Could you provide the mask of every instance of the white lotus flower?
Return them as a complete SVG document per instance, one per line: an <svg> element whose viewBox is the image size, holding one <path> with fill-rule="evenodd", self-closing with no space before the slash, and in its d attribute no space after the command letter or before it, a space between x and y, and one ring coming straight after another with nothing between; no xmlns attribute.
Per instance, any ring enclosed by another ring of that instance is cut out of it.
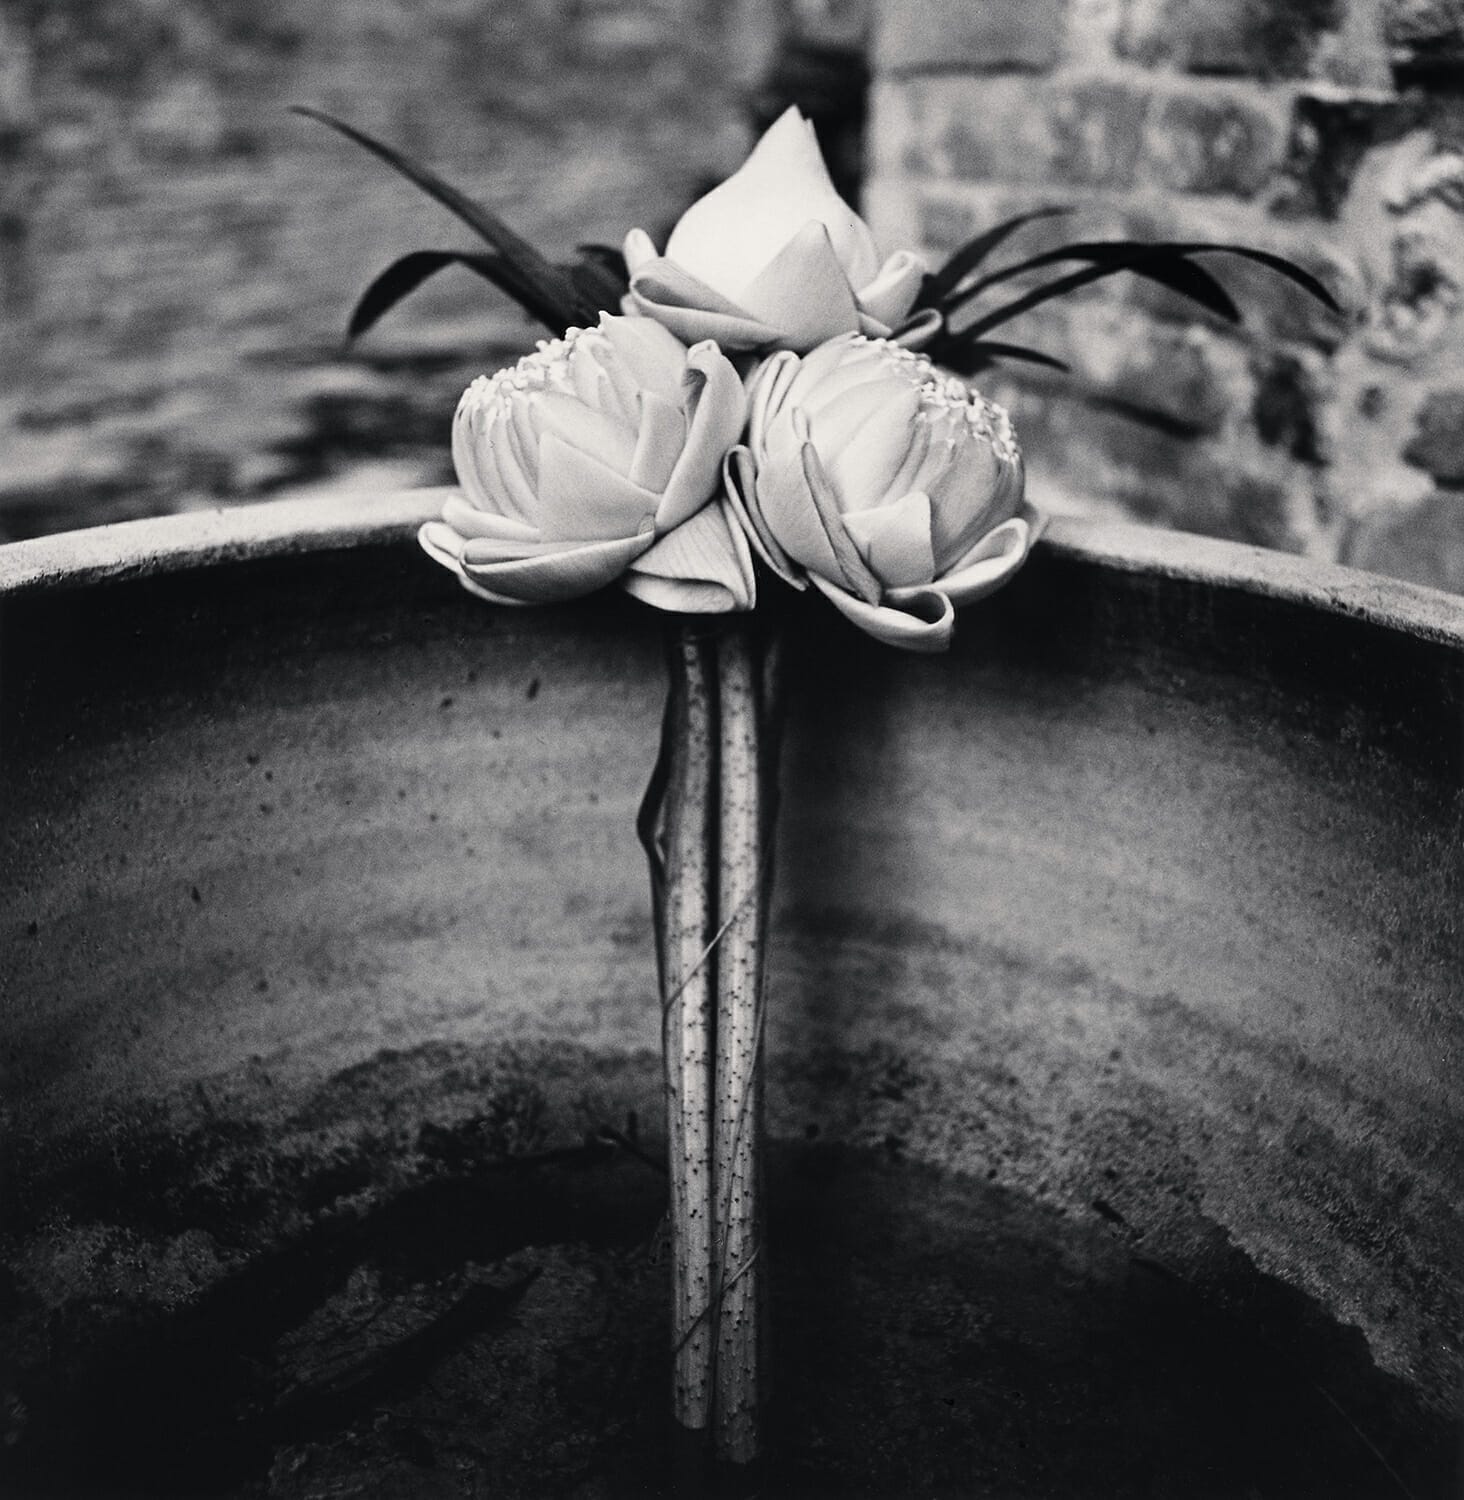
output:
<svg viewBox="0 0 1464 1500"><path fill-rule="evenodd" d="M643 318L602 315L598 328L570 330L503 372L474 380L462 397L453 424L453 456L462 493L448 498L441 521L426 524L419 533L422 546L477 595L499 604L538 604L581 596L619 579L627 590L657 607L695 613L750 609L755 601L752 561L743 532L729 514L718 483L724 456L743 430L747 396L733 366L710 341L688 349L662 326Z"/></svg>
<svg viewBox="0 0 1464 1500"><path fill-rule="evenodd" d="M797 587L810 582L859 627L891 645L928 652L947 649L954 629L954 609L991 593L1018 570L1040 530L1040 517L1024 499L1023 461L1006 411L934 367L928 358L885 340L845 334L802 358L788 351L772 355L750 381L749 445L729 454L728 494L767 565Z"/></svg>
<svg viewBox="0 0 1464 1500"><path fill-rule="evenodd" d="M834 189L812 127L796 108L790 108L772 125L737 172L687 210L673 230L663 255L643 230L631 230L623 248L632 283L625 309L655 318L688 343L710 337L729 350L785 348L804 353L837 334L857 331L884 337L907 315L918 293L925 270L918 256L902 250L881 263L868 227Z"/></svg>

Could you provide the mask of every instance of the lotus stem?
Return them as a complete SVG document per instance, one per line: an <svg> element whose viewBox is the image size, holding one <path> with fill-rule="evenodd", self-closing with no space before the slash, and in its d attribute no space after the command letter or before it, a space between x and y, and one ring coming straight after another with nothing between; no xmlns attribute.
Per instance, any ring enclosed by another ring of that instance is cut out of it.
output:
<svg viewBox="0 0 1464 1500"><path fill-rule="evenodd" d="M652 857L653 885L659 884L657 906L666 1082L672 1259L673 1414L681 1427L700 1432L710 1424L713 1399L713 1241L712 1122L715 914L711 878L716 750L714 689L716 656L710 641L693 624L682 623L671 644L668 715L662 742L666 763L662 881L656 882L656 859Z"/></svg>
<svg viewBox="0 0 1464 1500"><path fill-rule="evenodd" d="M764 765L759 751L763 688L751 628L739 622L719 635L717 663L720 755L718 907L722 923L716 970L717 982L713 1184L717 1223L715 1250L717 1339L715 1359L714 1446L717 1457L736 1463L751 1463L761 1451L762 1263L764 1228L761 1175L763 1119L763 974L767 917L766 898Z"/></svg>

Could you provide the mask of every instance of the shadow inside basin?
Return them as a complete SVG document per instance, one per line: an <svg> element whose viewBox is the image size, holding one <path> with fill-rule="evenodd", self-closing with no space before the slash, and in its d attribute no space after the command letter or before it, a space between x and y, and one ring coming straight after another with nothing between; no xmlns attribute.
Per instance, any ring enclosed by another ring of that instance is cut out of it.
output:
<svg viewBox="0 0 1464 1500"><path fill-rule="evenodd" d="M667 1268L659 1225L665 1197L654 1056L607 1057L559 1043L509 1049L440 1045L379 1056L312 1086L279 1085L258 1065L59 1138L20 1140L8 1188L5 1306L14 1365L3 1473L14 1494L287 1496L358 1493L453 1496L601 1496L670 1494L665 1412ZM831 1138L781 1128L769 1158L776 1429L762 1495L1365 1497L1445 1495L1454 1472L1455 1434L1402 1382L1376 1369L1362 1336L1257 1267L1197 1211L1158 1256L1106 1201L1083 1214L909 1158L893 1138L882 1149Z"/></svg>

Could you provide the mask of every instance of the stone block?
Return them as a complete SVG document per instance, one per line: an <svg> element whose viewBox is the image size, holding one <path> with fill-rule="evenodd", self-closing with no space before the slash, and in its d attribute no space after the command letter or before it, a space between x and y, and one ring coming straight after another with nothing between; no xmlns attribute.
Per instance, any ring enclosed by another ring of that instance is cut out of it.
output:
<svg viewBox="0 0 1464 1500"><path fill-rule="evenodd" d="M1412 56L1422 56L1431 50L1453 53L1464 51L1464 0L1384 0L1385 36L1392 46Z"/></svg>
<svg viewBox="0 0 1464 1500"><path fill-rule="evenodd" d="M1441 483L1464 485L1464 386L1454 385L1430 391L1419 411L1414 432L1403 454L1405 461L1425 470Z"/></svg>
<svg viewBox="0 0 1464 1500"><path fill-rule="evenodd" d="M876 114L884 138L874 147L880 170L907 170L922 175L1019 183L1036 181L1112 190L1141 187L1196 194L1254 196L1270 183L1286 158L1290 119L1286 98L1258 86L1219 84L1208 81L1163 81L1140 74L1074 73L1037 81L1017 75L986 77L956 74L887 81L881 86Z"/></svg>
<svg viewBox="0 0 1464 1500"><path fill-rule="evenodd" d="M1288 102L1276 92L1249 85L1196 85L1166 91L1143 117L1142 146L1134 171L1143 185L1181 193L1254 197L1266 187L1285 159L1290 125Z"/></svg>
<svg viewBox="0 0 1464 1500"><path fill-rule="evenodd" d="M1213 253L1199 259L1230 291L1248 329L1263 330L1270 339L1334 350L1361 322L1367 302L1366 281L1356 261L1340 246L1320 238L1314 229L1270 221L1251 211L1241 217L1218 202L1172 198L1116 205L1109 233L1133 239L1232 242L1277 253L1315 275L1334 295L1344 310L1338 315L1275 271L1239 257ZM1133 278L1125 285L1125 297L1163 317L1208 320L1209 316L1164 288Z"/></svg>
<svg viewBox="0 0 1464 1500"><path fill-rule="evenodd" d="M1022 77L983 78L956 75L905 79L881 86L876 116L891 138L878 147L878 160L886 170L901 170L925 176L981 180L1017 180L1050 174L1059 149L1050 121L1047 94Z"/></svg>
<svg viewBox="0 0 1464 1500"><path fill-rule="evenodd" d="M1400 366L1414 364L1433 358L1454 346L1459 336L1461 311L1464 307L1464 259L1460 252L1458 228L1452 225L1445 231L1428 226L1402 229L1395 234L1391 248L1391 271L1370 317L1365 339L1369 354Z"/></svg>
<svg viewBox="0 0 1464 1500"><path fill-rule="evenodd" d="M1353 76L1384 77L1380 40L1361 26L1349 26L1348 0L1132 0L1115 42L1120 56L1147 66L1166 66L1194 73L1239 75L1266 80L1312 76L1331 37L1343 32L1352 52L1368 54L1348 59Z"/></svg>
<svg viewBox="0 0 1464 1500"><path fill-rule="evenodd" d="M1270 197L1271 211L1294 217L1337 218L1369 151L1398 138L1416 122L1416 105L1385 93L1302 92L1293 99L1289 136L1277 190Z"/></svg>
<svg viewBox="0 0 1464 1500"><path fill-rule="evenodd" d="M1147 80L1094 76L1065 80L1055 89L1050 106L1053 148L1050 174L1060 182L1117 188L1133 185L1152 100L1151 88Z"/></svg>
<svg viewBox="0 0 1464 1500"><path fill-rule="evenodd" d="M1257 349L1252 356L1253 392L1250 403L1250 419L1261 442L1303 462L1312 464L1323 461L1323 409L1330 395L1323 357L1309 352L1305 355L1285 349Z"/></svg>
<svg viewBox="0 0 1464 1500"><path fill-rule="evenodd" d="M880 8L875 41L876 72L950 71L995 72L1014 70L1041 71L1057 64L1061 44L1062 0L886 0Z"/></svg>
<svg viewBox="0 0 1464 1500"><path fill-rule="evenodd" d="M1041 506L1044 486L1118 507L1132 519L1292 551L1301 550L1307 539L1298 529L1296 517L1308 509L1308 496L1300 492L1296 478L1282 469L1268 469L1262 457L1218 439L1181 435L1113 406L1012 383L988 382L988 393L1008 406L1033 475L1031 494Z"/></svg>
<svg viewBox="0 0 1464 1500"><path fill-rule="evenodd" d="M1160 321L1117 301L1084 296L1057 300L1024 315L992 335L1063 359L1071 367L1068 374L1009 364L1006 368L1027 384L1099 400L1147 422L1172 430L1180 442L1195 433L1214 434L1246 411L1254 389L1244 349L1234 341L1197 326Z"/></svg>
<svg viewBox="0 0 1464 1500"><path fill-rule="evenodd" d="M1439 490L1417 506L1363 525L1351 539L1343 559L1352 565L1457 593L1464 592L1464 496L1457 491Z"/></svg>

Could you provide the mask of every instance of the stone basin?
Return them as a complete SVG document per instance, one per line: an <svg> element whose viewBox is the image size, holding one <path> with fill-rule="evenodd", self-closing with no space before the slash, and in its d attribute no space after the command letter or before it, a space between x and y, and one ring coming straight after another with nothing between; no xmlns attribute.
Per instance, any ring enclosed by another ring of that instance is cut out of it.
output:
<svg viewBox="0 0 1464 1500"><path fill-rule="evenodd" d="M788 602L789 690L768 1042L775 1419L765 1495L1428 1496L1455 1493L1464 1353L1464 602L1432 591L1222 542L1062 520L1008 590L966 612L948 658L909 658L865 641L815 601ZM462 595L410 540L441 496L421 492L134 522L0 548L0 949L6 1150L0 1314L9 1326L1 1477L19 1494L440 1495L667 1494L659 1044L648 888L632 821L654 752L664 683L660 618L614 594L552 611L496 611Z"/></svg>

